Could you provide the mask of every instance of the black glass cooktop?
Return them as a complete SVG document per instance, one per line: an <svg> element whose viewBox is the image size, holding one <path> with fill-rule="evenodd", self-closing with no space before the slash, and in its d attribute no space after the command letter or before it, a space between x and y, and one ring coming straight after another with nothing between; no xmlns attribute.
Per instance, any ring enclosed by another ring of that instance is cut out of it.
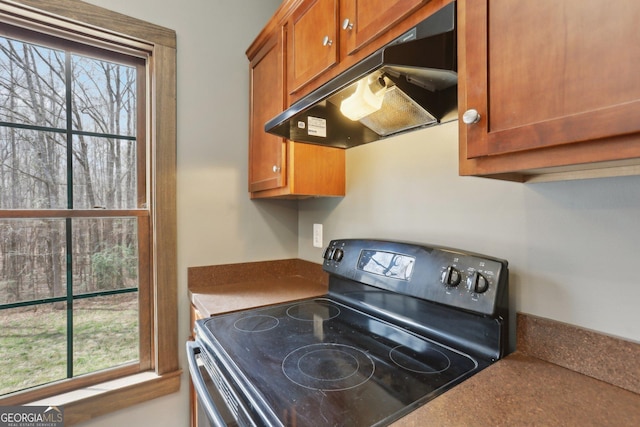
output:
<svg viewBox="0 0 640 427"><path fill-rule="evenodd" d="M265 405L285 426L366 426L389 423L474 373L478 368L478 362L470 357L453 349L445 347L327 298L319 298L218 316L198 322L199 333L218 359L257 401L263 400Z"/></svg>

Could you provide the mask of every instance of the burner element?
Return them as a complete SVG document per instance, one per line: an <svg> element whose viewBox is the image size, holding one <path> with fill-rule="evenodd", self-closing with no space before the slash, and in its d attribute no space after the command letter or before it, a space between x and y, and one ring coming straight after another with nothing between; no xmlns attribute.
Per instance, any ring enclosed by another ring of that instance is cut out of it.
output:
<svg viewBox="0 0 640 427"><path fill-rule="evenodd" d="M451 363L450 359L442 352L434 348L430 347L418 350L405 346L401 345L390 350L389 355L392 361L402 368L413 372L427 374L435 374L445 371L450 367Z"/></svg>
<svg viewBox="0 0 640 427"><path fill-rule="evenodd" d="M273 329L278 326L279 320L275 317L267 315L254 315L240 318L234 322L234 327L239 330L245 332L262 332L267 331Z"/></svg>
<svg viewBox="0 0 640 427"><path fill-rule="evenodd" d="M288 316L297 320L308 321L328 320L336 317L340 314L340 310L338 307L327 302L311 301L303 303L296 304L288 308L286 312Z"/></svg>
<svg viewBox="0 0 640 427"><path fill-rule="evenodd" d="M375 370L375 363L365 352L351 346L329 343L323 343L300 347L287 355L283 361L282 368L286 377L293 382L305 388L324 391L339 391L356 387L366 382L373 374Z"/></svg>

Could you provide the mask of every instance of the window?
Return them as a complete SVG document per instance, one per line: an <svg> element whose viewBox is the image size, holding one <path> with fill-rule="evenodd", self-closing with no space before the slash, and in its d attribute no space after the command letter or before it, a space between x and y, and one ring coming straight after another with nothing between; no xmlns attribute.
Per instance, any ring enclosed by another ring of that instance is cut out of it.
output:
<svg viewBox="0 0 640 427"><path fill-rule="evenodd" d="M177 313L175 255L175 32L79 2L64 0L47 1L45 7L58 16L0 1L0 405L25 403L119 378L126 388L104 387L108 391L77 400L53 401L65 405L65 423L70 425L109 409L123 407L179 389L179 371L177 360ZM91 404L92 412L82 410Z"/></svg>
<svg viewBox="0 0 640 427"><path fill-rule="evenodd" d="M151 324L149 307L138 303L139 297L149 294L148 275L149 259L138 254L149 253L149 213L147 200L144 126L137 126L138 108L144 105L144 60L115 54L6 26L5 36L0 36L0 207L4 212L0 224L0 363L0 395L109 368L137 364L149 359L146 338L151 334L138 326Z"/></svg>

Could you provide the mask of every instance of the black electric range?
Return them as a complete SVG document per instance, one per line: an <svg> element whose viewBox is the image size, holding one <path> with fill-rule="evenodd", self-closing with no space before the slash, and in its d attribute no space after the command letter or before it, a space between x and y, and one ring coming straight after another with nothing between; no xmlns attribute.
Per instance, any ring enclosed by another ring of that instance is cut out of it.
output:
<svg viewBox="0 0 640 427"><path fill-rule="evenodd" d="M212 425L325 426L368 426L389 424L501 358L509 351L508 269L506 261L461 251L418 244L375 240L348 239L332 241L324 253L324 270L329 273L329 291L324 297L292 302L216 316L196 322L196 342L188 344L190 368L199 399ZM203 384L202 371L211 380L208 388ZM203 369L196 369L197 361Z"/></svg>

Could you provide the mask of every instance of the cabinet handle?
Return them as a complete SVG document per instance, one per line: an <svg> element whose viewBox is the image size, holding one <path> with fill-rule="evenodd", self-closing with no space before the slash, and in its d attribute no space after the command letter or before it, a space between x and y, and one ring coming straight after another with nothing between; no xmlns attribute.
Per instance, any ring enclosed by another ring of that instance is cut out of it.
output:
<svg viewBox="0 0 640 427"><path fill-rule="evenodd" d="M480 120L481 116L479 112L477 110L473 109L468 109L470 110L465 111L462 118L463 122L468 125L478 123Z"/></svg>
<svg viewBox="0 0 640 427"><path fill-rule="evenodd" d="M281 168L279 166L275 165L273 165L272 169L274 173L276 173L280 172Z"/></svg>
<svg viewBox="0 0 640 427"><path fill-rule="evenodd" d="M331 40L327 34L323 39L323 46L331 46L333 43L332 38Z"/></svg>
<svg viewBox="0 0 640 427"><path fill-rule="evenodd" d="M344 30L349 30L353 29L353 22L351 22L349 18L345 18L342 24L343 31Z"/></svg>

